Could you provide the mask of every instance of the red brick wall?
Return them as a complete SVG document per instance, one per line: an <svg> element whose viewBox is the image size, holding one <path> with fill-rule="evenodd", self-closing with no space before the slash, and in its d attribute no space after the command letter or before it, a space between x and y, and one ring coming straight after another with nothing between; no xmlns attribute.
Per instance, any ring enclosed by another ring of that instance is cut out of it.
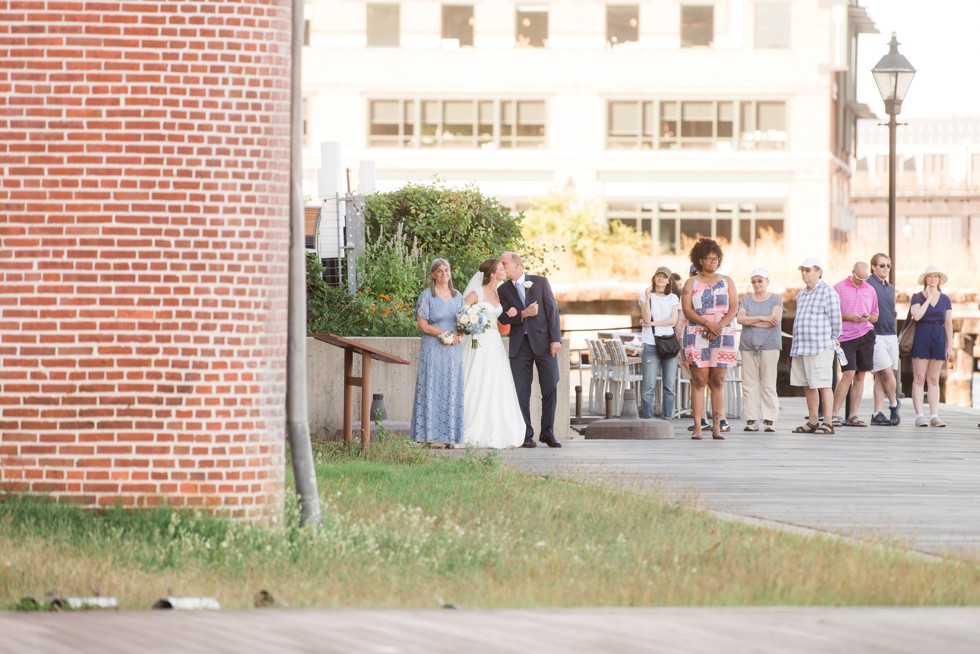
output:
<svg viewBox="0 0 980 654"><path fill-rule="evenodd" d="M170 504L206 508L249 519L264 519L281 511L284 477L284 415L289 189L290 0L159 0L103 1L8 0L0 3L0 492L30 491L93 506Z"/></svg>

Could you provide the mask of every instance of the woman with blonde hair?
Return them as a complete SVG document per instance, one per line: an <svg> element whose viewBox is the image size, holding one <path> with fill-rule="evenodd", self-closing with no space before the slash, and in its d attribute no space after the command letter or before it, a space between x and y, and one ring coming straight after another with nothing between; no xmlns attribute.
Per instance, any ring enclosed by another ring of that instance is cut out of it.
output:
<svg viewBox="0 0 980 654"><path fill-rule="evenodd" d="M918 277L918 283L923 285L923 291L912 295L910 314L916 325L911 354L913 374L912 395L913 405L916 413L915 427L946 427L938 414L940 373L944 362L952 359L952 305L949 297L941 291L941 286L948 281L947 275L934 266L930 266ZM922 411L924 386L928 387L927 393L931 415L928 420Z"/></svg>

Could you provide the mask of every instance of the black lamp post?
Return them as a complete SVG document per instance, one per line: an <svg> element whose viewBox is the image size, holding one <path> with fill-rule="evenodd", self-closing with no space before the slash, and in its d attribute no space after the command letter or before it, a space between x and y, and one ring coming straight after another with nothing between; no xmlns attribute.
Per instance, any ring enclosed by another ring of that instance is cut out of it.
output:
<svg viewBox="0 0 980 654"><path fill-rule="evenodd" d="M916 71L907 58L898 52L898 41L893 31L888 53L882 57L872 70L874 78L885 106L885 110L889 117L889 206L888 219L889 247L888 254L892 264L889 275L889 282L895 284L896 266L895 252L896 240L896 135L897 123L896 116L900 113L902 104Z"/></svg>

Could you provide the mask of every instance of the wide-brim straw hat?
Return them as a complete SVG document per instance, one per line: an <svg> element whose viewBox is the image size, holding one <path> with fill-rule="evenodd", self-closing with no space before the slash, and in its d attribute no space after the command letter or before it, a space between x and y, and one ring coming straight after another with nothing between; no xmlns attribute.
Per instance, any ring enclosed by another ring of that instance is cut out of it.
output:
<svg viewBox="0 0 980 654"><path fill-rule="evenodd" d="M948 280L948 276L935 266L928 266L923 273L919 275L918 282L919 285L924 285L926 276L933 274L938 274L940 278L940 284L946 284Z"/></svg>

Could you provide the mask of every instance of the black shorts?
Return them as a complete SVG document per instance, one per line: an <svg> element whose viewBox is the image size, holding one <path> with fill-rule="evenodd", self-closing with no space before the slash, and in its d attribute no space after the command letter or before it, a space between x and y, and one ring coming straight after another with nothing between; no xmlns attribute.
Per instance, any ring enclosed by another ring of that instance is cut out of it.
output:
<svg viewBox="0 0 980 654"><path fill-rule="evenodd" d="M875 334L873 330L857 338L847 341L841 341L840 344L848 361L847 365L842 367L842 371L858 371L869 372L874 370L874 356Z"/></svg>

